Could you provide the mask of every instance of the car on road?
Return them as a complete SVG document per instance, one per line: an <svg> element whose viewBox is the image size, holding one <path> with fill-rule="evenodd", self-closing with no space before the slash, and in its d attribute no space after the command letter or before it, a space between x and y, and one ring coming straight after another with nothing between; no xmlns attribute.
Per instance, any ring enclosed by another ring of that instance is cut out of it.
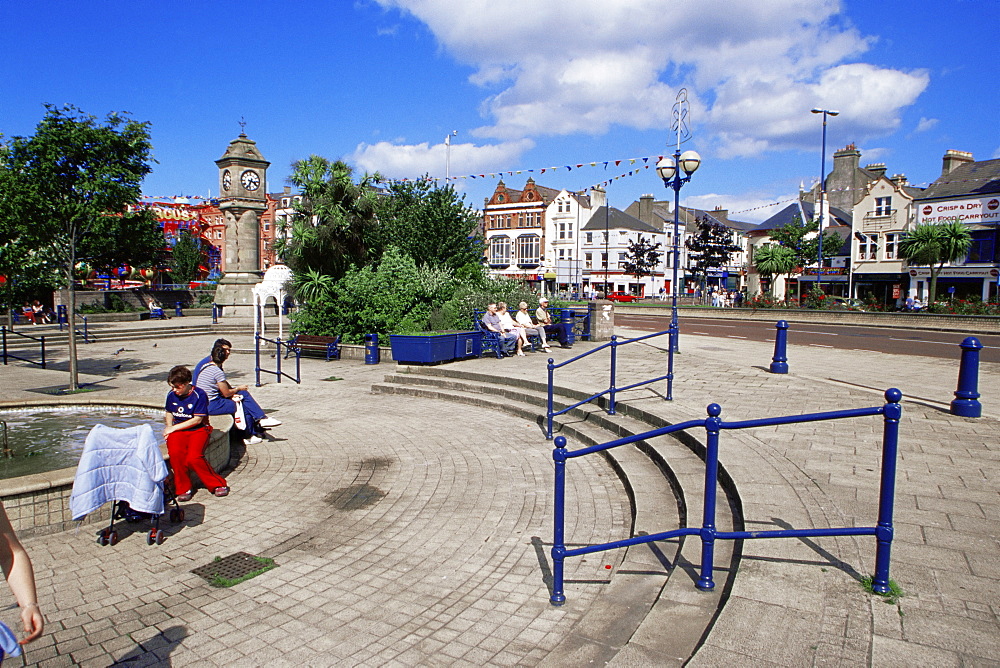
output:
<svg viewBox="0 0 1000 668"><path fill-rule="evenodd" d="M859 299L834 296L827 296L827 299L833 299L832 310L844 310L864 312L866 309L863 301Z"/></svg>
<svg viewBox="0 0 1000 668"><path fill-rule="evenodd" d="M639 301L641 297L623 292L611 292L606 295L606 299L617 302L630 302Z"/></svg>

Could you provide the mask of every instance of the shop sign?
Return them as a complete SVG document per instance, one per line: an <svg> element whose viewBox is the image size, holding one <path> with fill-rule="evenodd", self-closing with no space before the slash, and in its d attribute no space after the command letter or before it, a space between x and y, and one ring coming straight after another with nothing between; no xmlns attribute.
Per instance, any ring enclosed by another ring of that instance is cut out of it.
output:
<svg viewBox="0 0 1000 668"><path fill-rule="evenodd" d="M972 198L935 202L924 202L918 203L917 224L934 224L955 221L970 223L993 223L1000 222L1000 198L993 196L978 198Z"/></svg>
<svg viewBox="0 0 1000 668"><path fill-rule="evenodd" d="M1000 271L996 268L983 267L975 268L951 267L944 267L937 276L942 277L958 278L962 277L979 278L996 277L1000 276ZM929 278L931 275L929 268L912 268L908 271L910 276L916 278Z"/></svg>

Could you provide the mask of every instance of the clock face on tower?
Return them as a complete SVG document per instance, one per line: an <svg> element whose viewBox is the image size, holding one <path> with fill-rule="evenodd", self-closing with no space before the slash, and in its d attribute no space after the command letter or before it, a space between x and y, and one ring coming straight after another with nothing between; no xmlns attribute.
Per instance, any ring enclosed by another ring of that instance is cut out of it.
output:
<svg viewBox="0 0 1000 668"><path fill-rule="evenodd" d="M222 177L222 185L225 191L230 191L232 183L232 178L231 174L229 170L224 170Z"/></svg>
<svg viewBox="0 0 1000 668"><path fill-rule="evenodd" d="M240 177L240 181L244 189L251 192L256 190L260 185L260 179L256 172L249 170L245 170Z"/></svg>

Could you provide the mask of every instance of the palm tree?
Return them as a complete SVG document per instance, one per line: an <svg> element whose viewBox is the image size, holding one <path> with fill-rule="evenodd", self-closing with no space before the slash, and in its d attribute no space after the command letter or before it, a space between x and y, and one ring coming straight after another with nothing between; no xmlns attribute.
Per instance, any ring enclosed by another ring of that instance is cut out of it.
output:
<svg viewBox="0 0 1000 668"><path fill-rule="evenodd" d="M794 249L779 245L761 245L754 250L753 263L759 274L766 276L778 276L792 273L797 266ZM772 281L770 288L770 294L774 297L774 282Z"/></svg>
<svg viewBox="0 0 1000 668"><path fill-rule="evenodd" d="M945 223L937 224L924 224L916 226L899 244L899 255L913 265L928 265L931 273L930 292L930 303L936 299L937 278L945 263L955 262L966 258L972 244L972 239L965 225L956 219Z"/></svg>

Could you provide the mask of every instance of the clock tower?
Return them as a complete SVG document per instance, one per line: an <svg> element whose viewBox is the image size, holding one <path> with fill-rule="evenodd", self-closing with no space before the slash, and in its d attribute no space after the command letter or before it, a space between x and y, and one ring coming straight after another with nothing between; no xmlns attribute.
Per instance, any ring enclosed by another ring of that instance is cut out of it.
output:
<svg viewBox="0 0 1000 668"><path fill-rule="evenodd" d="M224 274L218 285L215 300L220 306L228 307L227 314L252 316L253 304L252 287L261 281L259 242L259 216L266 208L266 170L270 163L263 158L254 141L242 133L231 142L223 156L215 161L219 171L219 207L225 216L226 232Z"/></svg>

